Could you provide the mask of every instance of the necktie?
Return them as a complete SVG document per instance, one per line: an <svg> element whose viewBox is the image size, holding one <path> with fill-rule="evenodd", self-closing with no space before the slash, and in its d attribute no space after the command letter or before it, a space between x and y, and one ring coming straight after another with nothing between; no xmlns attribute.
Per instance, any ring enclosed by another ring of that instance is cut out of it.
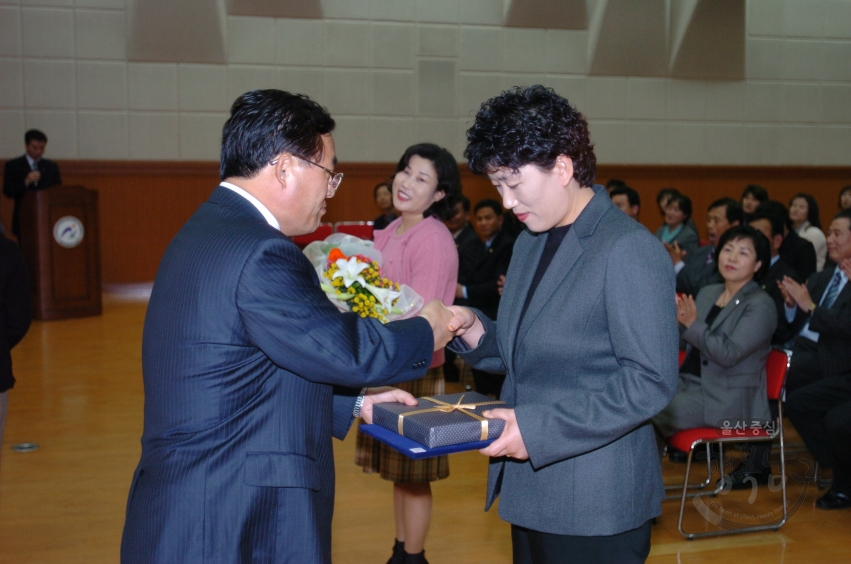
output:
<svg viewBox="0 0 851 564"><path fill-rule="evenodd" d="M836 272L824 296L822 303L823 306L829 309L834 303L838 295L841 278L841 274L838 266Z"/></svg>
<svg viewBox="0 0 851 564"><path fill-rule="evenodd" d="M38 171L38 161L36 160L37 161L33 161L31 169L33 170L31 171Z"/></svg>

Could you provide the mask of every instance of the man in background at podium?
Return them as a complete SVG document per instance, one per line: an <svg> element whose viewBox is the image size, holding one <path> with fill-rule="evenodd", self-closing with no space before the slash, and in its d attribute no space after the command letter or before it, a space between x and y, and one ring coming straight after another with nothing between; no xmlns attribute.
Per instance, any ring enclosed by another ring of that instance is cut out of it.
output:
<svg viewBox="0 0 851 564"><path fill-rule="evenodd" d="M7 161L4 168L4 175L3 194L14 200L13 217L11 231L20 240L20 209L23 196L27 190L39 190L48 188L62 183L58 166L54 161L43 158L47 142L47 136L42 132L34 128L25 133L25 143L26 153L18 158Z"/></svg>

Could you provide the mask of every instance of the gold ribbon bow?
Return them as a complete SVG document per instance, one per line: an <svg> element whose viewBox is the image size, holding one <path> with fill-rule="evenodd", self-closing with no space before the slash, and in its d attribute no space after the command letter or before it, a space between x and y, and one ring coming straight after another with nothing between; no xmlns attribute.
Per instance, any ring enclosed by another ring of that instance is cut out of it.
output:
<svg viewBox="0 0 851 564"><path fill-rule="evenodd" d="M417 410L398 415L398 433L403 436L404 418L412 415L430 412L437 412L450 413L454 411L458 411L475 419L481 421L481 435L480 440L485 441L488 437L488 426L489 420L477 414L467 410L474 409L478 406L493 404L505 404L502 401L496 400L484 402L463 404L463 394L454 405L431 397L419 398L439 405L435 407Z"/></svg>

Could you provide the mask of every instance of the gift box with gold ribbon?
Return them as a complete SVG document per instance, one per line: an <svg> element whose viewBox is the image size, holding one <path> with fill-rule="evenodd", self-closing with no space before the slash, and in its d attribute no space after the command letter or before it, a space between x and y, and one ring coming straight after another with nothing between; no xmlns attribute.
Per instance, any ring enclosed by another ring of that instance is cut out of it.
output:
<svg viewBox="0 0 851 564"><path fill-rule="evenodd" d="M505 421L500 419L486 419L481 413L491 409L508 407L504 402L473 392L418 398L418 406L408 406L401 403L382 403L373 405L373 423L395 432L430 448L491 440L498 438L503 430Z"/></svg>

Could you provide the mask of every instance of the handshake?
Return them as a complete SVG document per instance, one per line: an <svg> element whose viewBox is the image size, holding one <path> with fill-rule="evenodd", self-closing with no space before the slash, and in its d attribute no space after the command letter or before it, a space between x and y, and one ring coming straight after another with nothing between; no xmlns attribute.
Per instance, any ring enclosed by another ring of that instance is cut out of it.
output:
<svg viewBox="0 0 851 564"><path fill-rule="evenodd" d="M434 339L434 350L436 351L445 347L456 335L461 336L467 327L475 321L475 314L466 308L460 308L455 306L447 307L439 300L433 300L423 307L419 315L428 321L433 331Z"/></svg>

